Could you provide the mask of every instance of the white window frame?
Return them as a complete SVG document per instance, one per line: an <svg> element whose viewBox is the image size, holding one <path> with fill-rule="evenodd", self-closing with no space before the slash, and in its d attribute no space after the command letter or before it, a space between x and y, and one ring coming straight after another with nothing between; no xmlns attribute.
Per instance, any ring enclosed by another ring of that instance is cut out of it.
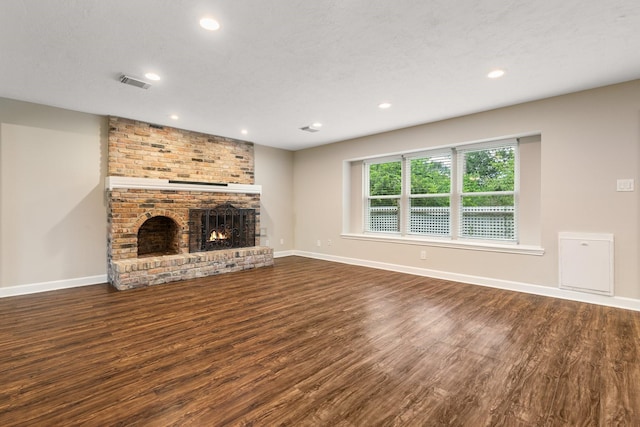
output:
<svg viewBox="0 0 640 427"><path fill-rule="evenodd" d="M402 155L390 156L368 160L364 162L364 166L363 170L364 174L363 184L364 188L363 195L363 228L365 233L396 235L401 235L403 229L402 216L403 208L402 210L404 189L404 181L402 184L400 194L394 195L372 196L370 193L369 169L371 165L386 163L397 162L401 162L401 180L403 181L404 173L404 164ZM398 199L398 210L397 214L398 218L398 232L386 231L370 230L370 203L371 199Z"/></svg>
<svg viewBox="0 0 640 427"><path fill-rule="evenodd" d="M518 227L519 171L519 158L518 139L511 139L455 146L442 149L427 150L365 160L363 171L363 235L394 236L402 238L434 239L448 241L465 241L518 244ZM462 154L466 152L489 150L508 146L514 146L514 190L502 192L470 193L463 193L463 169L461 165ZM467 196L514 195L514 239L492 239L481 236L463 236L461 229L463 212L462 197ZM446 154L451 156L450 173L450 193L415 195L411 195L411 160L420 158L441 156ZM410 231L411 198L448 197L450 201L449 212L449 235L413 232ZM400 195L384 196L370 196L369 165L401 161L401 177L402 187ZM398 232L371 230L369 200L374 199L399 199L398 206Z"/></svg>
<svg viewBox="0 0 640 427"><path fill-rule="evenodd" d="M403 235L424 236L439 238L451 238L452 234L452 210L454 182L453 174L454 170L454 154L452 149L438 149L434 150L424 151L404 156L405 166L403 170L406 174L403 176L404 192L407 201L401 206L405 209L403 215L405 219L406 228ZM449 193L443 193L411 194L411 179L412 175L411 164L412 160L428 158L436 158L439 157L449 157ZM411 230L411 216L412 212L411 199L440 198L443 197L449 197L448 233L422 233Z"/></svg>

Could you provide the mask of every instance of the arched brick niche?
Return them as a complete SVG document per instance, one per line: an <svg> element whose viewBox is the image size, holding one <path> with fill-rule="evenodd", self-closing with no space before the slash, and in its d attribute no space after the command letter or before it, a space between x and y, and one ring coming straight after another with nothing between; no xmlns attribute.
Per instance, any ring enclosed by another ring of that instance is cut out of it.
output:
<svg viewBox="0 0 640 427"><path fill-rule="evenodd" d="M167 216L153 216L145 221L139 228L137 234L137 253L138 257L178 254L180 250L180 227L173 219Z"/></svg>

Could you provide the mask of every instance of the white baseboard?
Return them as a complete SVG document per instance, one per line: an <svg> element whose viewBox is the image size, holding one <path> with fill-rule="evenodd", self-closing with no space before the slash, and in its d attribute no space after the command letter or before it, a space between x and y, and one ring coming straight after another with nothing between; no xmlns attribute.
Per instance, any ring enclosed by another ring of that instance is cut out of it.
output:
<svg viewBox="0 0 640 427"><path fill-rule="evenodd" d="M100 275L69 279L45 282L21 285L6 287L0 287L0 298L22 295L30 294L49 291L70 288L99 284L103 284L107 282L107 274L103 275Z"/></svg>
<svg viewBox="0 0 640 427"><path fill-rule="evenodd" d="M538 285L477 276L434 270L352 258L302 251L292 251L293 255L341 263L380 269L421 276L453 281L502 289L575 301L632 310L640 312L640 300L636 299L614 296L607 296L580 292L562 289L555 287Z"/></svg>
<svg viewBox="0 0 640 427"><path fill-rule="evenodd" d="M293 250L290 250L286 251L278 251L273 253L274 258L279 258L288 256L292 256L296 255L295 251Z"/></svg>
<svg viewBox="0 0 640 427"><path fill-rule="evenodd" d="M608 296L571 291L550 286L545 286L462 274L393 264L303 251L290 250L274 252L274 258L290 256L299 256L347 264L380 269L415 275L490 287L538 295L625 309L640 311L640 300L616 296ZM0 298L92 285L107 283L107 275L97 275L78 278L6 287L0 287Z"/></svg>

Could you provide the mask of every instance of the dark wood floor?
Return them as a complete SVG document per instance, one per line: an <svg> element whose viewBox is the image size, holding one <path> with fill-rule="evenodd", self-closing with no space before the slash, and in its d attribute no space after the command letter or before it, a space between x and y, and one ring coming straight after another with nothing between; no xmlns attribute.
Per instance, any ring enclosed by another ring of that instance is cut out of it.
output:
<svg viewBox="0 0 640 427"><path fill-rule="evenodd" d="M103 285L0 299L0 426L43 426L87 425L202 426L231 425L254 426L434 426L439 425L474 426L640 426L640 313L295 257L277 259L274 267L118 293Z"/></svg>

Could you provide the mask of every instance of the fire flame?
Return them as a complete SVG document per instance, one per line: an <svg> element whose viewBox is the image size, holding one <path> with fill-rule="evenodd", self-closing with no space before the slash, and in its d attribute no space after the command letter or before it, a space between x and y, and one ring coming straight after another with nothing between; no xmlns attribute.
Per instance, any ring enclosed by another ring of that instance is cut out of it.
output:
<svg viewBox="0 0 640 427"><path fill-rule="evenodd" d="M209 241L223 240L227 239L227 238L226 234L223 233L216 230L213 230L210 236Z"/></svg>

